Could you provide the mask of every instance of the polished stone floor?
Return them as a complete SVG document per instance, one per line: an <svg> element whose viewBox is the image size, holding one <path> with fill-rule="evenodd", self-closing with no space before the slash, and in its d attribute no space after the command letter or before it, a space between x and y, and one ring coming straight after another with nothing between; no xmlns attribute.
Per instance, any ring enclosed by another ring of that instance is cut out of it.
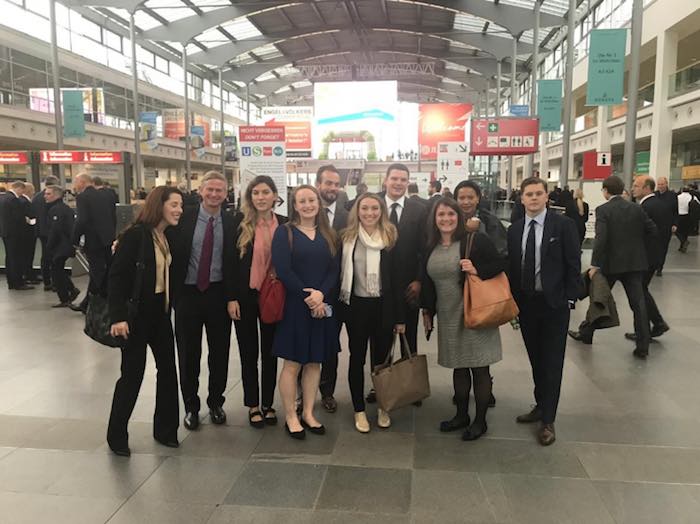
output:
<svg viewBox="0 0 700 524"><path fill-rule="evenodd" d="M118 353L98 346L82 335L80 314L49 308L56 298L40 291L10 292L0 285L0 453L0 522L7 523L308 523L455 523L700 523L700 290L697 239L688 254L680 256L674 239L664 278L654 280L652 288L672 330L652 345L650 358L642 363L631 356L633 345L622 338L633 322L621 288L614 290L625 327L599 332L592 348L572 341L568 345L562 399L557 423L558 441L551 448L542 448L534 441L534 428L513 423L515 415L530 408L532 386L527 358L518 332L503 326L504 360L493 368L498 406L489 413L489 434L478 442L463 443L456 434L440 434L437 423L452 415L450 371L437 367L435 339L422 346L430 361L432 396L419 408L407 408L393 414L393 428L361 435L354 430L346 377L347 351L341 356L338 413L319 415L330 431L323 437L309 435L304 443L290 440L281 428L250 429L243 406L237 356L231 359L226 427L205 424L195 433L180 429L181 447L175 451L155 444L150 435L154 395L154 371L151 357L146 378L130 429L133 455L129 460L111 455L104 441L106 419L119 366ZM583 316L585 307L579 306L571 319L574 326Z"/></svg>

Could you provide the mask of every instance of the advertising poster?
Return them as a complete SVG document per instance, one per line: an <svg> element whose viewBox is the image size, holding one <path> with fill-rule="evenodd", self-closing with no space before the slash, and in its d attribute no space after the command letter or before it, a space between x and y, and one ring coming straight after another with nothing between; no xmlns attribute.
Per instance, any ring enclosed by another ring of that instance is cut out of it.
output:
<svg viewBox="0 0 700 524"><path fill-rule="evenodd" d="M105 104L103 88L62 88L61 92L71 91L80 92L82 95L82 104L84 119L85 121L105 125ZM29 93L31 110L47 113L54 113L53 96L53 89L41 88L30 88Z"/></svg>
<svg viewBox="0 0 700 524"><path fill-rule="evenodd" d="M276 207L276 212L286 216L288 212L286 199L287 195L287 183L285 137L285 128L281 126L240 126L239 131L239 139L241 154L240 159L241 191L245 191L250 181L258 175L265 175L271 177L277 186L279 195L281 200Z"/></svg>
<svg viewBox="0 0 700 524"><path fill-rule="evenodd" d="M154 150L157 146L157 122L158 112L154 111L147 112L141 112L139 117L140 123L140 139L141 151L147 152Z"/></svg>
<svg viewBox="0 0 700 524"><path fill-rule="evenodd" d="M185 126L184 109L177 108L173 109L163 109L163 137L178 140L184 140L185 134ZM209 119L200 115L195 114L193 126L199 126L203 127L204 131L203 139L204 143L204 147L211 147L211 125Z"/></svg>
<svg viewBox="0 0 700 524"><path fill-rule="evenodd" d="M287 157L292 158L310 158L312 150L312 123L314 110L312 106L279 106L275 107L262 107L262 114L263 121L266 126L283 126L285 130Z"/></svg>
<svg viewBox="0 0 700 524"><path fill-rule="evenodd" d="M419 104L419 112L418 141L422 160L437 160L439 142L464 142L466 125L472 110L472 105L467 103L457 104L439 103L441 104Z"/></svg>
<svg viewBox="0 0 700 524"><path fill-rule="evenodd" d="M85 121L83 107L83 92L75 90L71 90L62 92L63 124L64 122L64 136L69 137L85 137Z"/></svg>
<svg viewBox="0 0 700 524"><path fill-rule="evenodd" d="M562 116L562 79L546 79L544 80L538 80L538 102L537 106L541 132L550 131L558 132L561 130Z"/></svg>
<svg viewBox="0 0 700 524"><path fill-rule="evenodd" d="M624 77L627 29L600 29L591 31L590 38L590 47L588 69L588 76L586 106L613 105L622 103L624 91Z"/></svg>

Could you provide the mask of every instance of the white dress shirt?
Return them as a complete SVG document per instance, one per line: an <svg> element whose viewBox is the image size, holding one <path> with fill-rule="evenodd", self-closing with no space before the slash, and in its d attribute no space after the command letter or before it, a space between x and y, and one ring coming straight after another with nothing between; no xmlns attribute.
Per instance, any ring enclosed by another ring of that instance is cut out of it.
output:
<svg viewBox="0 0 700 524"><path fill-rule="evenodd" d="M336 209L337 201L336 201L331 204L325 207L326 212L331 226L333 225Z"/></svg>
<svg viewBox="0 0 700 524"><path fill-rule="evenodd" d="M406 197L405 195L396 200L392 200L387 194L385 197L385 201L388 211L390 217L393 203L397 203L398 205L396 209L397 216L399 221L401 220L402 212L404 208L405 204Z"/></svg>

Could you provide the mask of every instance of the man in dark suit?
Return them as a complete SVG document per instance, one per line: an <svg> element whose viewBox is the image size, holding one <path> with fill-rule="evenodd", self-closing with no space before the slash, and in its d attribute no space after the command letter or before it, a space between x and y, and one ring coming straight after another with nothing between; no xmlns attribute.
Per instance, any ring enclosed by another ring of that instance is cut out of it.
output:
<svg viewBox="0 0 700 524"><path fill-rule="evenodd" d="M347 226L348 211L344 205L338 201L338 196L341 190L341 178L339 173L333 165L325 165L318 168L315 184L320 194L324 209L334 230L338 233ZM337 380L337 374L338 360L337 353L332 352L332 357L322 364L321 377L319 387L322 399L322 405L327 412L332 413L337 410L337 403L334 397L335 388ZM342 327L342 319L339 319L338 328L338 336Z"/></svg>
<svg viewBox="0 0 700 524"><path fill-rule="evenodd" d="M429 196L428 200L431 204L438 200L442 197L442 183L438 180L433 180L429 183L428 192L428 196Z"/></svg>
<svg viewBox="0 0 700 524"><path fill-rule="evenodd" d="M111 248L116 232L116 208L113 196L109 191L99 190L95 188L91 177L84 173L77 175L73 181L73 190L76 194L77 219L73 236L74 246L80 246L80 238L84 236L84 250L89 266L89 280L88 293L80 305L71 308L85 313L90 294L106 294L106 280L111 252Z"/></svg>
<svg viewBox="0 0 700 524"><path fill-rule="evenodd" d="M34 288L26 284L22 274L25 259L24 252L27 220L25 204L26 200L23 196L25 189L25 182L16 181L11 184L10 189L2 204L2 230L6 256L6 276L9 290L29 290Z"/></svg>
<svg viewBox="0 0 700 524"><path fill-rule="evenodd" d="M68 258L74 256L75 252L73 243L74 219L75 219L73 210L63 202L64 190L56 185L51 185L43 191L47 206L46 213L48 222L46 247L47 255L51 261L52 281L59 298L59 303L51 307L60 308L69 307L73 301L80 293L65 270L65 264Z"/></svg>
<svg viewBox="0 0 700 524"><path fill-rule="evenodd" d="M223 175L212 170L204 175L200 188L202 202L196 206L185 207L178 225L167 230L172 256L170 275L175 313L175 331L179 361L180 383L186 413L184 423L187 429L194 430L199 427L200 398L198 394L202 343L202 328L206 328L208 351L209 382L207 404L209 408L211 421L218 425L226 423L226 414L222 407L225 401L224 393L226 388L235 291L234 274L235 260L235 229L233 216L222 208L227 192L227 181Z"/></svg>
<svg viewBox="0 0 700 524"><path fill-rule="evenodd" d="M670 237L673 224L674 216L670 209L654 194L655 182L653 178L647 175L640 175L635 178L632 187L632 194L650 219L654 222L659 232L657 236L647 236L645 240L649 264L649 268L643 275L643 290L648 317L651 324L650 336L654 338L660 336L670 328L663 318L654 299L649 290L649 285L654 275L660 269L664 256L664 251L667 247L666 236ZM636 333L626 333L625 337L631 340L636 340Z"/></svg>
<svg viewBox="0 0 700 524"><path fill-rule="evenodd" d="M39 284L40 280L34 270L33 264L36 247L36 225L37 221L32 204L32 199L35 193L35 189L32 183L25 183L25 188L21 199L20 199L25 217L25 223L22 235L22 260L21 264L22 272L22 276L25 282L32 285Z"/></svg>
<svg viewBox="0 0 700 524"><path fill-rule="evenodd" d="M548 198L546 184L541 178L533 177L523 181L521 187L521 200L524 206L526 215L512 224L508 231L509 275L512 292L520 310L520 327L532 369L536 405L529 413L516 417L518 423L542 422L537 438L542 446L551 445L556 439L554 426L561 386L570 309L580 292L580 258L578 234L573 220L546 209Z"/></svg>
<svg viewBox="0 0 700 524"><path fill-rule="evenodd" d="M600 271L607 278L611 289L618 280L622 282L631 308L633 312L636 337L636 348L633 353L635 357L642 359L647 358L650 339L649 322L643 288L643 276L649 269L647 250L647 239L657 235L657 227L639 206L622 198L624 184L620 178L614 175L604 180L602 191L607 202L596 208L595 239L589 275L592 279L595 272ZM571 337L586 344L591 344L594 331L593 325L587 325L584 330L568 332Z"/></svg>
<svg viewBox="0 0 700 524"><path fill-rule="evenodd" d="M41 244L42 253L41 256L41 272L45 291L53 291L51 272L51 261L47 251L48 230L49 226L48 222L47 205L45 194L49 187L58 184L58 180L54 175L50 175L45 178L45 188L32 197L32 205L33 213L37 221L36 228L36 232Z"/></svg>
<svg viewBox="0 0 700 524"><path fill-rule="evenodd" d="M417 201L423 205L428 209L429 207L430 201L421 197L420 198L418 185L414 181L413 183L409 183L407 191L408 197L409 199Z"/></svg>
<svg viewBox="0 0 700 524"><path fill-rule="evenodd" d="M673 216L673 220L670 234L666 234L665 230L659 232L659 242L665 247L662 251L662 257L660 265L656 273L657 276L662 276L663 267L664 267L670 241L672 237L676 232L679 220L678 209L678 197L676 193L668 188L668 178L661 176L656 182L657 189L655 193L659 200L664 203L666 207Z"/></svg>

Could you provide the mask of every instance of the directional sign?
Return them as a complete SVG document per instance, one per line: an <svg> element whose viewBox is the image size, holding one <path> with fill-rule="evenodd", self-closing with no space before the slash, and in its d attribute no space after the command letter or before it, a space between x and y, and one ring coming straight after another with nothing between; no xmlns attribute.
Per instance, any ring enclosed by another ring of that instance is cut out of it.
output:
<svg viewBox="0 0 700 524"><path fill-rule="evenodd" d="M526 118L502 117L495 119L471 119L471 155L475 156L494 155L518 155L538 152L539 132L539 118Z"/></svg>
<svg viewBox="0 0 700 524"><path fill-rule="evenodd" d="M439 142L438 147L437 170L437 177L443 184L448 183L452 189L456 183L467 178L468 168L469 147L467 143L461 142Z"/></svg>
<svg viewBox="0 0 700 524"><path fill-rule="evenodd" d="M68 164L91 163L114 164L118 164L123 162L122 152L102 151L88 151L66 150L54 150L52 151L40 151L40 162L50 164Z"/></svg>
<svg viewBox="0 0 700 524"><path fill-rule="evenodd" d="M612 174L611 152L587 151L583 153L583 180L602 180L608 177Z"/></svg>
<svg viewBox="0 0 700 524"><path fill-rule="evenodd" d="M529 115L529 106L527 105L511 105L509 109L510 114L513 116L523 117Z"/></svg>

